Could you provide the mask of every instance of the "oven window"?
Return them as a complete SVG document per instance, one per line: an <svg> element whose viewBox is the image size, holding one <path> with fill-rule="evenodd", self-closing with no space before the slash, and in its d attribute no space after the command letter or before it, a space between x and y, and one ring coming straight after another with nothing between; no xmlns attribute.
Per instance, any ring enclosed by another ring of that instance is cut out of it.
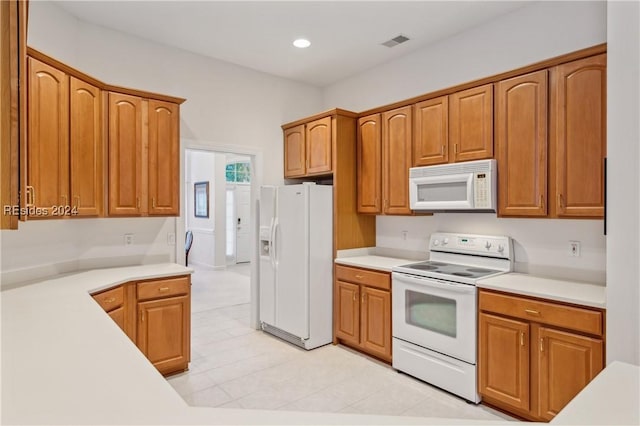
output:
<svg viewBox="0 0 640 426"><path fill-rule="evenodd" d="M405 309L405 319L406 323L441 334L456 338L456 300L408 290L405 290L405 297L406 304Z"/></svg>
<svg viewBox="0 0 640 426"><path fill-rule="evenodd" d="M467 201L467 181L460 181L458 182L431 183L418 184L418 201Z"/></svg>

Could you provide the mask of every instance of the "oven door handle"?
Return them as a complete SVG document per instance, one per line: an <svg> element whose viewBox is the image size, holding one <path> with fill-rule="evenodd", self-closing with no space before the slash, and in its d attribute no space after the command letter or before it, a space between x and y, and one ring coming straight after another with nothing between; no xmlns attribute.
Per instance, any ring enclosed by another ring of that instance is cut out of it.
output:
<svg viewBox="0 0 640 426"><path fill-rule="evenodd" d="M397 272L393 272L392 275L393 280L421 287L429 287L459 293L472 293L476 290L474 285L454 283L456 282L443 281L431 278L424 278L416 277Z"/></svg>

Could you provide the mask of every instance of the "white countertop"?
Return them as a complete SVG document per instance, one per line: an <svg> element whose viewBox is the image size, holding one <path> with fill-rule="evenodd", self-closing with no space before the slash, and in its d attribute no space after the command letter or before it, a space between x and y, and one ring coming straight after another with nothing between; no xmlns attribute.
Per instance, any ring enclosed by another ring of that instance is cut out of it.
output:
<svg viewBox="0 0 640 426"><path fill-rule="evenodd" d="M400 258L373 255L365 255L363 256L344 257L335 259L335 263L345 265L390 272L393 267L419 262L417 260L406 259Z"/></svg>
<svg viewBox="0 0 640 426"><path fill-rule="evenodd" d="M91 297L89 293L129 281L191 273L190 269L174 264L149 265L88 271L0 292L2 312L1 409L0 423L6 424L286 424L489 424L493 422L450 419L275 411L189 407L137 348Z"/></svg>
<svg viewBox="0 0 640 426"><path fill-rule="evenodd" d="M557 301L604 309L606 308L606 287L592 284L537 277L532 275L517 273L509 273L490 278L482 279L477 282L477 287L507 292L522 295L542 298Z"/></svg>
<svg viewBox="0 0 640 426"><path fill-rule="evenodd" d="M564 424L587 425L591 424L606 425L640 425L640 407L638 403L640 399L640 366L619 362L613 362L608 366L561 411L550 423L555 424Z"/></svg>

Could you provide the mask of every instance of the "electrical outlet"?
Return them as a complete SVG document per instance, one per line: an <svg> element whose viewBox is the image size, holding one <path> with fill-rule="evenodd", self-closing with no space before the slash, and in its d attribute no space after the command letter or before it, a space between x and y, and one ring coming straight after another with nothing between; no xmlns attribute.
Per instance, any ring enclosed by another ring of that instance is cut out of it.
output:
<svg viewBox="0 0 640 426"><path fill-rule="evenodd" d="M570 253L572 257L579 257L580 255L580 242L578 241L570 241Z"/></svg>
<svg viewBox="0 0 640 426"><path fill-rule="evenodd" d="M134 234L124 234L124 245L126 246L133 245L134 243Z"/></svg>
<svg viewBox="0 0 640 426"><path fill-rule="evenodd" d="M175 245L176 242L175 237L175 233L168 233L167 236L167 244L171 246Z"/></svg>
<svg viewBox="0 0 640 426"><path fill-rule="evenodd" d="M402 238L403 240L407 240L408 231L402 231L401 234L402 234Z"/></svg>

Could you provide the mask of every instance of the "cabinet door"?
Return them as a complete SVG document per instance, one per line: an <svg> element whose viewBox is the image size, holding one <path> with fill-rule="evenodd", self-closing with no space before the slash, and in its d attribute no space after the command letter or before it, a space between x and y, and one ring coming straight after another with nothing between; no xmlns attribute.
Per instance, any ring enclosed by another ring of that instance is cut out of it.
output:
<svg viewBox="0 0 640 426"><path fill-rule="evenodd" d="M449 158L449 141L448 122L449 118L448 103L448 97L445 96L428 100L413 105L414 119L413 160L413 166L423 166L435 164L446 163Z"/></svg>
<svg viewBox="0 0 640 426"><path fill-rule="evenodd" d="M411 105L382 113L383 175L383 190L384 198L383 213L390 214L407 215L412 213L409 206L409 186L408 179L411 162L412 121L411 116Z"/></svg>
<svg viewBox="0 0 640 426"><path fill-rule="evenodd" d="M357 209L359 213L381 213L382 197L382 153L380 119L380 113L368 116L358 119L357 146Z"/></svg>
<svg viewBox="0 0 640 426"><path fill-rule="evenodd" d="M449 98L449 140L452 147L452 161L457 162L489 158L493 158L493 84L488 84L452 94Z"/></svg>
<svg viewBox="0 0 640 426"><path fill-rule="evenodd" d="M28 63L29 70L28 101L28 136L27 155L28 159L27 183L31 188L30 203L44 211L49 218L53 216L52 206L65 206L70 204L69 193L69 78L67 74L30 57Z"/></svg>
<svg viewBox="0 0 640 426"><path fill-rule="evenodd" d="M305 132L305 125L300 125L293 128L287 129L284 132L284 178L303 177L306 173L306 155Z"/></svg>
<svg viewBox="0 0 640 426"><path fill-rule="evenodd" d="M143 148L142 131L143 103L141 98L133 96L113 92L109 94L109 215L141 215L142 181Z"/></svg>
<svg viewBox="0 0 640 426"><path fill-rule="evenodd" d="M149 116L148 151L148 214L153 215L179 215L179 158L180 154L179 147L179 106L173 103L154 100L149 100L148 112Z"/></svg>
<svg viewBox="0 0 640 426"><path fill-rule="evenodd" d="M190 308L189 295L142 302L138 303L138 319L137 346L162 374L165 374L186 369L190 356Z"/></svg>
<svg viewBox="0 0 640 426"><path fill-rule="evenodd" d="M539 327L538 340L539 375L538 379L539 387L539 410L538 415L545 420L550 420L581 390L603 369L603 340L547 328Z"/></svg>
<svg viewBox="0 0 640 426"><path fill-rule="evenodd" d="M71 77L70 82L70 177L71 203L77 210L78 216L101 216L103 212L104 187L103 164L103 156L102 99L100 89L84 81Z"/></svg>
<svg viewBox="0 0 640 426"><path fill-rule="evenodd" d="M124 306L122 306L118 308L109 312L108 313L109 317L124 331L125 331L125 310Z"/></svg>
<svg viewBox="0 0 640 426"><path fill-rule="evenodd" d="M332 140L331 117L327 117L311 122L306 125L306 149L307 161L306 175L319 174L324 174L332 172Z"/></svg>
<svg viewBox="0 0 640 426"><path fill-rule="evenodd" d="M518 409L528 411L530 406L529 389L529 323L492 315L481 312L479 316L479 338L478 359L479 393L484 396L489 397Z"/></svg>
<svg viewBox="0 0 640 426"><path fill-rule="evenodd" d="M554 191L549 193L554 197L549 202L554 208L551 215L559 217L604 217L604 169L603 160L606 155L606 54L571 62L551 69L551 147L551 187Z"/></svg>
<svg viewBox="0 0 640 426"><path fill-rule="evenodd" d="M546 216L547 210L547 71L545 70L497 82L496 89L496 108L497 112L496 123L496 157L498 165L498 212L500 216Z"/></svg>
<svg viewBox="0 0 640 426"><path fill-rule="evenodd" d="M361 292L361 300L362 307L361 314L361 345L367 350L387 359L391 359L391 296L389 291L385 291L363 286Z"/></svg>
<svg viewBox="0 0 640 426"><path fill-rule="evenodd" d="M336 337L341 339L354 345L359 345L360 339L360 306L359 297L360 293L358 285L336 280L336 302L337 306L336 321Z"/></svg>

